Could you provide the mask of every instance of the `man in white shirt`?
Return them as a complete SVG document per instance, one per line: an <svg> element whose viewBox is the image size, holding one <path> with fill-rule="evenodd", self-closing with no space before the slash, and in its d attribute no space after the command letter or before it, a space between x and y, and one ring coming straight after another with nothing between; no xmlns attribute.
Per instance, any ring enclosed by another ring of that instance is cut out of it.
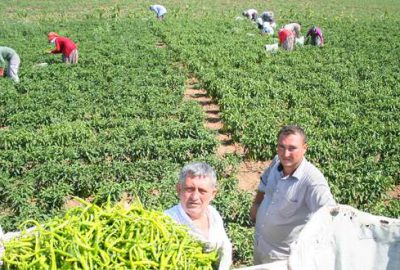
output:
<svg viewBox="0 0 400 270"><path fill-rule="evenodd" d="M232 262L232 245L224 229L222 218L216 209L210 205L217 192L216 179L216 174L213 168L208 164L200 162L196 162L185 165L180 173L179 180L176 187L180 203L165 211L164 213L172 218L178 223L183 224L188 226L191 234L206 244L209 249L218 249L219 257L219 270L228 270Z"/></svg>
<svg viewBox="0 0 400 270"><path fill-rule="evenodd" d="M162 20L163 20L165 15L167 12L166 8L164 6L160 5L152 5L148 8L151 10L155 12L157 17L157 19Z"/></svg>
<svg viewBox="0 0 400 270"><path fill-rule="evenodd" d="M322 173L316 167L306 160L304 156L307 149L307 139L303 129L297 126L284 126L278 134L277 155L269 166L262 175L258 190L250 214L252 219L256 221L255 229L254 264L260 264L269 263L280 260L287 260L290 252L290 244L298 238L300 232L304 226L310 219L312 214L325 205L336 205L327 182Z"/></svg>

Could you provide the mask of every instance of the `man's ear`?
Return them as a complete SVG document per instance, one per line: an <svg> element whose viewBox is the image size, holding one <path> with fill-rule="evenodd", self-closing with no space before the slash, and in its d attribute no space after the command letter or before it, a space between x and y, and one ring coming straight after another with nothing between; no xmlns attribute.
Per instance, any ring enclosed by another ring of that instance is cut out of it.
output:
<svg viewBox="0 0 400 270"><path fill-rule="evenodd" d="M179 196L181 189L182 188L180 183L177 183L176 186L176 191Z"/></svg>
<svg viewBox="0 0 400 270"><path fill-rule="evenodd" d="M212 198L213 200L218 192L218 190L219 189L215 188L212 193Z"/></svg>

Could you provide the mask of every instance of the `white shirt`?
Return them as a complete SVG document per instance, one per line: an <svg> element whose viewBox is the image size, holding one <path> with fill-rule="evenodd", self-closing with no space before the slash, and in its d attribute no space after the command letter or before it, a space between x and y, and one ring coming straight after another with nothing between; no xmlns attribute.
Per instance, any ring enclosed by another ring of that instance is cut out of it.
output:
<svg viewBox="0 0 400 270"><path fill-rule="evenodd" d="M209 247L218 249L220 260L219 270L228 270L232 262L232 245L226 233L224 228L222 219L220 215L217 210L213 207L209 205L207 209L208 213L209 223L209 234L207 238L198 227L197 228L191 219L186 213L183 209L181 203L163 212L178 223L183 224L189 227L191 234L201 241L205 243Z"/></svg>
<svg viewBox="0 0 400 270"><path fill-rule="evenodd" d="M270 34L268 35L273 35L274 33L274 31L270 23L268 22L263 22L262 27L262 32L265 33Z"/></svg>
<svg viewBox="0 0 400 270"><path fill-rule="evenodd" d="M165 7L161 5L151 5L150 8L152 10L155 12L156 12L158 18L159 17L165 14L166 12L167 14L167 11Z"/></svg>

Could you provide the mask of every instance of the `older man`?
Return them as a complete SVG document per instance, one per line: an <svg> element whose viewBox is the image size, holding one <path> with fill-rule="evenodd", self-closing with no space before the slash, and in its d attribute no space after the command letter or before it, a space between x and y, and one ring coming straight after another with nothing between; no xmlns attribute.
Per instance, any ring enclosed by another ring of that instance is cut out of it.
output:
<svg viewBox="0 0 400 270"><path fill-rule="evenodd" d="M188 226L191 234L206 244L206 246L212 249L218 249L219 257L220 261L219 268L221 270L229 269L232 262L232 246L224 228L222 218L216 209L210 205L217 192L216 183L216 173L210 165L200 162L192 163L185 166L180 173L179 181L176 187L180 203L165 211L166 214L174 219L178 223L183 224Z"/></svg>
<svg viewBox="0 0 400 270"><path fill-rule="evenodd" d="M307 139L303 129L297 126L285 126L279 131L278 136L277 155L269 166L262 175L258 190L250 214L252 219L256 221L255 234L254 263L259 264L268 263L280 260L286 260L289 255L289 246L298 236L301 230L310 218L312 214L325 205L336 205L327 182L322 173L316 167L306 160L304 156L307 149Z"/></svg>

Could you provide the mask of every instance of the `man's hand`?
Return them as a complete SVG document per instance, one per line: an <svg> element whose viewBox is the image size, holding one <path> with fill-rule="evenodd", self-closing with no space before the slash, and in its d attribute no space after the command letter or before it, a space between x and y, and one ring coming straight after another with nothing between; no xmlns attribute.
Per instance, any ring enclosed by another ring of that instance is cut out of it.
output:
<svg viewBox="0 0 400 270"><path fill-rule="evenodd" d="M251 209L250 210L250 217L253 222L257 221L256 220L256 217L258 209L260 205L264 198L264 192L257 191L257 193L252 205Z"/></svg>
<svg viewBox="0 0 400 270"><path fill-rule="evenodd" d="M253 203L251 208L250 211L250 217L252 222L255 222L256 220L257 211L259 206L259 204L257 204Z"/></svg>

